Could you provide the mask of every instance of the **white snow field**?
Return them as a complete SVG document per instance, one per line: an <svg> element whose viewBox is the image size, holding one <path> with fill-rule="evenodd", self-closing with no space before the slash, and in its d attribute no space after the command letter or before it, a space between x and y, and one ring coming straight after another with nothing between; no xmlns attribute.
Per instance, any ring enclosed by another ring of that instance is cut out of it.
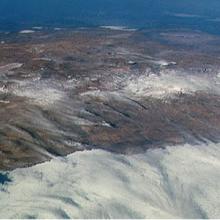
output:
<svg viewBox="0 0 220 220"><path fill-rule="evenodd" d="M147 75L142 75L139 77L129 79L125 82L125 86L124 91L130 95L138 97L153 96L151 97L162 98L171 97L179 93L192 94L201 91L216 94L220 94L220 89L219 84L220 82L219 77L211 77L206 75L202 76L198 76L180 72L174 71L169 71L167 72L165 71L160 73L162 74L159 76L153 74Z"/></svg>

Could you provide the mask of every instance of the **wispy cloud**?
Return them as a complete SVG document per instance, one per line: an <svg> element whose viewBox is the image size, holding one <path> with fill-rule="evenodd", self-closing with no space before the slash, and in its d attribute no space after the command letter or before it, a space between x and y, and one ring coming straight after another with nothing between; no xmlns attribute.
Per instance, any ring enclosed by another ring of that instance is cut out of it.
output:
<svg viewBox="0 0 220 220"><path fill-rule="evenodd" d="M168 13L164 13L167 15L181 18L205 18L205 16L203 16L196 14L182 13L176 13L166 12Z"/></svg>

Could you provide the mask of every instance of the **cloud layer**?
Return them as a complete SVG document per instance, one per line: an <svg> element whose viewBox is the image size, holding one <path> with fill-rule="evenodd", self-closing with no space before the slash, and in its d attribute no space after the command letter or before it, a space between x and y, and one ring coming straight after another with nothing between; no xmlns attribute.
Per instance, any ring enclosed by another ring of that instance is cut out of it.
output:
<svg viewBox="0 0 220 220"><path fill-rule="evenodd" d="M151 150L141 155L125 156L112 154L101 150L96 150L85 152L78 152L67 157L54 159L49 162L43 163L30 168L18 169L8 174L13 181L7 185L1 186L0 197L0 208L1 218L104 218L217 218L220 214L220 189L218 186L220 176L219 172L220 166L220 145L210 143L206 145L194 146L187 145L174 147L169 147L164 150L159 149L155 150Z"/></svg>

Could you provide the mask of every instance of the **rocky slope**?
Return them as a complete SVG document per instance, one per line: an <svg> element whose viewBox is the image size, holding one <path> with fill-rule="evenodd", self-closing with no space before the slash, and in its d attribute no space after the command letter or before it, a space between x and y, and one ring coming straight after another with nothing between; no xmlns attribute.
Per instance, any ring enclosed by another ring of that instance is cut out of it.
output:
<svg viewBox="0 0 220 220"><path fill-rule="evenodd" d="M219 142L220 126L220 77L218 71L220 63L219 56L220 50L218 37L196 32L180 31L155 32L99 28L101 29L85 29L50 31L43 30L32 33L25 33L1 34L0 63L0 170L6 170L28 166L51 159L55 156L63 156L73 152L88 149L104 149L115 153L126 154L142 153L148 149L186 143L195 144L208 141Z"/></svg>

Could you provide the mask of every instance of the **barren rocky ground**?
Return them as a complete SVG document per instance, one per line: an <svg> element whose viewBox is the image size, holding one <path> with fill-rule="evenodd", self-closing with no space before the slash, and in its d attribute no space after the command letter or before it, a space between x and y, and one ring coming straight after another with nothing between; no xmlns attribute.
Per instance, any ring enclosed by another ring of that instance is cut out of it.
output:
<svg viewBox="0 0 220 220"><path fill-rule="evenodd" d="M0 33L0 40L0 170L10 170L15 168L28 166L51 159L55 156L63 156L76 151L96 149L104 149L115 153L126 154L142 153L150 148L164 147L168 145L173 146L184 143L196 144L202 142L219 142L220 128L220 76L219 72L220 60L220 38L199 32L179 31L155 31L113 30L100 28L98 29L84 29L49 31L39 31L32 33Z"/></svg>

